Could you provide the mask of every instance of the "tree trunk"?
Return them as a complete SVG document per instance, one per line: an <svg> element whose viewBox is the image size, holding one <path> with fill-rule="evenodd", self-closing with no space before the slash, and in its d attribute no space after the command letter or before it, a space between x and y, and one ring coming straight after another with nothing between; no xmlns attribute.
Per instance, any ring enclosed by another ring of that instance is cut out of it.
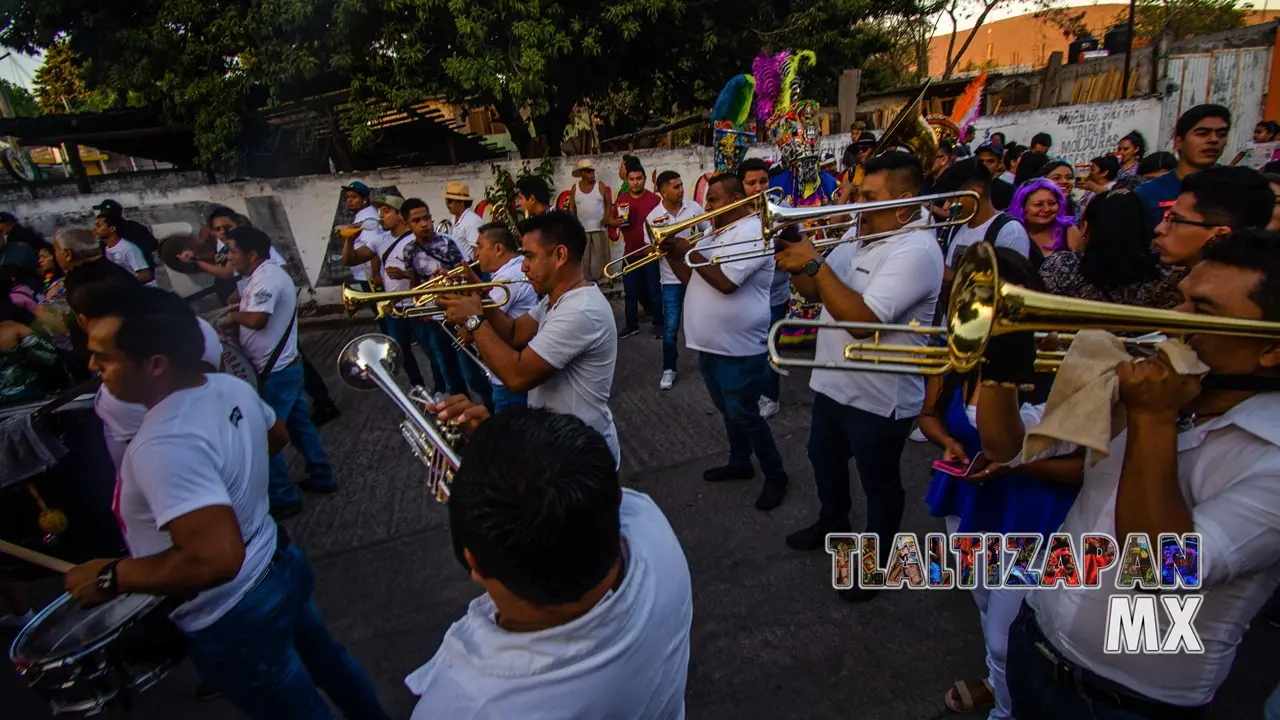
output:
<svg viewBox="0 0 1280 720"><path fill-rule="evenodd" d="M970 31L964 42L955 56L950 58L943 79L949 79L954 71L964 53L970 45L978 31L982 26L987 16L996 5L999 4L999 0L986 0L983 10L979 16L974 26ZM952 41L954 44L954 31L953 29Z"/></svg>
<svg viewBox="0 0 1280 720"><path fill-rule="evenodd" d="M947 11L952 23L953 28L950 34L942 79L945 80L949 79L954 65L953 55L956 38L958 24L955 17L956 2L952 2Z"/></svg>
<svg viewBox="0 0 1280 720"><path fill-rule="evenodd" d="M533 139L528 129L528 124L523 118L520 110L515 104L505 100L500 100L494 104L504 125L507 129L510 137L517 150L522 158L533 157L532 153Z"/></svg>

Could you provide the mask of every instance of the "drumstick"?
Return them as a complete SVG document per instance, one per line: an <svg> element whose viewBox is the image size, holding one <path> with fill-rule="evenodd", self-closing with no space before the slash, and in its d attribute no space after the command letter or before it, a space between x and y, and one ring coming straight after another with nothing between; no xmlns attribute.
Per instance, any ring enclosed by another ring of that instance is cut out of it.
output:
<svg viewBox="0 0 1280 720"><path fill-rule="evenodd" d="M0 539L0 551L11 556L21 559L55 572L64 574L75 566L73 564L45 554L40 553Z"/></svg>

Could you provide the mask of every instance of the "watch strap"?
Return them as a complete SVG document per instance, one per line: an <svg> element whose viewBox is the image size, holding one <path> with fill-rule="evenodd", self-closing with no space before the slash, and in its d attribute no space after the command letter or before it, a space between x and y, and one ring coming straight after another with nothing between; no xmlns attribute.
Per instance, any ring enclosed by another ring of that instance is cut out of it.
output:
<svg viewBox="0 0 1280 720"><path fill-rule="evenodd" d="M114 597L119 594L118 579L116 572L117 567L123 558L109 562L100 569L97 578L97 584L100 589Z"/></svg>
<svg viewBox="0 0 1280 720"><path fill-rule="evenodd" d="M825 257L819 256L807 262L804 267L804 273L810 277L814 277L818 273L825 262Z"/></svg>

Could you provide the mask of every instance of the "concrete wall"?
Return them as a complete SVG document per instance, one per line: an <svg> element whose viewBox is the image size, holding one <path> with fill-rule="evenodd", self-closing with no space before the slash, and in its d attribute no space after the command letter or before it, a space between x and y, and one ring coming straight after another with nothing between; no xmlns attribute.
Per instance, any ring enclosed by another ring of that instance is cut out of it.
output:
<svg viewBox="0 0 1280 720"><path fill-rule="evenodd" d="M1161 101L1157 97L1134 100L1059 107L979 117L974 125L979 142L993 132L1004 132L1007 140L1028 144L1035 133L1048 132L1053 139L1052 154L1063 156L1078 166L1088 164L1092 158L1114 151L1119 139L1133 130L1141 132L1147 141L1149 150L1169 149L1169 141L1160 140L1168 133L1161 133Z"/></svg>

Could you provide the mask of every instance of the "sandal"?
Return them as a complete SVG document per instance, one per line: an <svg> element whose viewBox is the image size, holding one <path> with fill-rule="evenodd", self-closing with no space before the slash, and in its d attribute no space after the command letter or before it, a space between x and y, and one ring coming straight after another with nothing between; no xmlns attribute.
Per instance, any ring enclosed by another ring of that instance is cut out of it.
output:
<svg viewBox="0 0 1280 720"><path fill-rule="evenodd" d="M980 686L981 690L976 693L971 691L971 685L969 681L957 681L944 697L944 703L949 710L956 713L967 713L993 706L995 701L993 688L987 680L983 679Z"/></svg>

